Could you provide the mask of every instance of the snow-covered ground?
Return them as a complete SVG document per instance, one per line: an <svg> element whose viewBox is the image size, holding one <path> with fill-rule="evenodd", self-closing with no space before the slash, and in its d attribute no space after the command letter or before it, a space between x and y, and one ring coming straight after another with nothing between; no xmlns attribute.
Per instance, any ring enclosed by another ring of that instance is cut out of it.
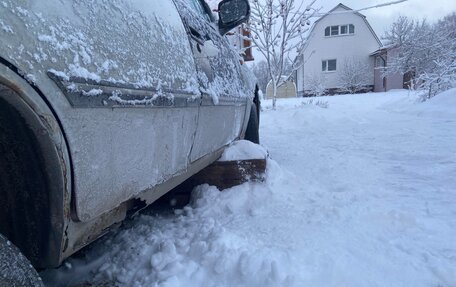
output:
<svg viewBox="0 0 456 287"><path fill-rule="evenodd" d="M279 100L277 110L271 110L269 101L264 103L261 124L261 144L270 152L265 183L248 183L220 192L214 187L203 185L194 190L191 204L173 214L143 214L130 221L118 232L103 239L87 251L84 257L70 259L58 272L41 273L50 285L65 286L85 281L95 282L108 281L119 286L262 286L379 286L456 287L456 89L419 104L416 95L409 95L406 91L318 98Z"/></svg>

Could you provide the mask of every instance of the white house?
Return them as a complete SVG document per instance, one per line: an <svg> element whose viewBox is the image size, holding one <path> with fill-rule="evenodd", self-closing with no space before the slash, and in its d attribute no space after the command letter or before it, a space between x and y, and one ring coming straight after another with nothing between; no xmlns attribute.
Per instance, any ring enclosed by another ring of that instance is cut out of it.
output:
<svg viewBox="0 0 456 287"><path fill-rule="evenodd" d="M304 65L296 72L296 77L298 96L310 95L317 85L321 89L331 92L337 92L341 87L342 74L346 71L350 63L358 65L360 70L370 71L367 76L363 80L366 87L373 90L374 82L374 58L371 53L378 50L382 45L380 41L364 15L351 9L343 4L338 5L316 21L310 31L303 55Z"/></svg>

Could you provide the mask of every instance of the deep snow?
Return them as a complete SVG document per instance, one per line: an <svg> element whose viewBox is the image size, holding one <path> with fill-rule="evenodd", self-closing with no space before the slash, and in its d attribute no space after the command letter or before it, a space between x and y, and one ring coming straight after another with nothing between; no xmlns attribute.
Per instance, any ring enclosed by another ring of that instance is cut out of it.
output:
<svg viewBox="0 0 456 287"><path fill-rule="evenodd" d="M318 98L319 104L308 99L279 100L277 111L272 111L268 101L264 102L261 123L261 143L269 152L266 183L248 183L220 192L214 187L203 185L193 191L192 203L174 214L149 212L136 217L115 233L98 242L81 257L70 259L59 271L42 273L49 285L64 286L88 280L92 282L108 281L123 286L367 286L441 286L456 287L456 91L452 90L423 103L417 102L417 96L406 91Z"/></svg>

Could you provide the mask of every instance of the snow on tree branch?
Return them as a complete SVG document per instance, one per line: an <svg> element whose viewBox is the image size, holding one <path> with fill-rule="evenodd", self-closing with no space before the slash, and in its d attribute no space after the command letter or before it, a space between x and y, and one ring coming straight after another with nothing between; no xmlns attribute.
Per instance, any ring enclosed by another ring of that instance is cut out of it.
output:
<svg viewBox="0 0 456 287"><path fill-rule="evenodd" d="M445 17L437 23L432 25L424 20L419 21L410 19L404 16L400 17L392 24L390 28L385 34L385 39L397 47L399 51L398 55L392 59L391 63L387 69L387 73L399 73L411 75L412 79L409 86L426 89L428 92L425 99L433 96L437 93L456 86L456 13L453 13Z"/></svg>

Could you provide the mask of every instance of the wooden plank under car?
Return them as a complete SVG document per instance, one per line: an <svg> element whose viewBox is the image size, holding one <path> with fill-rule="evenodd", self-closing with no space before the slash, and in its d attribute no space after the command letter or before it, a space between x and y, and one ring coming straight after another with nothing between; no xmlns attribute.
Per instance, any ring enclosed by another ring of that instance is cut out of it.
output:
<svg viewBox="0 0 456 287"><path fill-rule="evenodd" d="M182 207L189 203L191 192L195 186L203 184L208 184L216 187L222 191L231 187L242 184L249 181L256 182L260 182L265 181L266 159L250 159L248 160L217 161L202 170L184 182L159 200L158 204L171 205L174 207Z"/></svg>

